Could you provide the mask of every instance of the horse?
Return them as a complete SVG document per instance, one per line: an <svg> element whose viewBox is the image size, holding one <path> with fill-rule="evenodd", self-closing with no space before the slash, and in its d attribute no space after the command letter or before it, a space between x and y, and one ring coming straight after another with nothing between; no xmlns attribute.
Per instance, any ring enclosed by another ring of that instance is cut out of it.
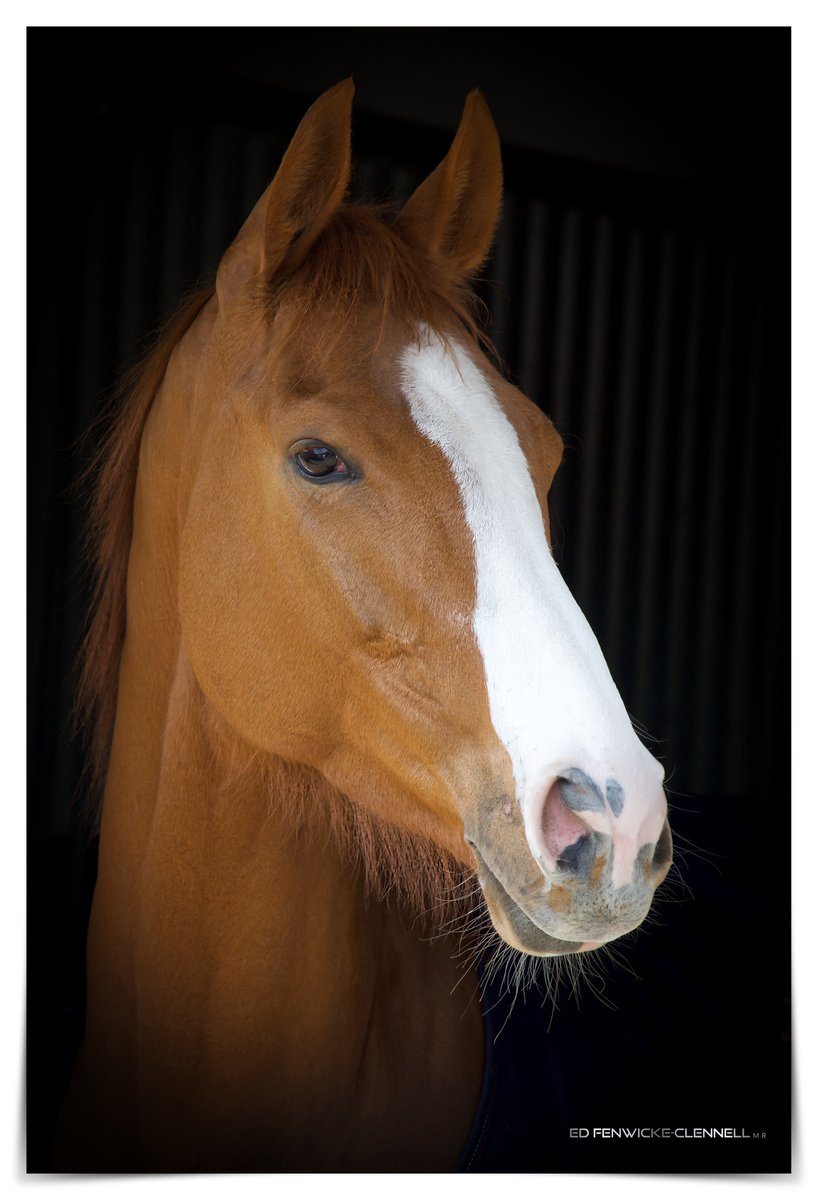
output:
<svg viewBox="0 0 818 1200"><path fill-rule="evenodd" d="M214 284L190 296L133 377L102 448L92 515L98 587L85 647L81 699L93 725L92 760L105 785L99 816L99 868L88 933L86 1026L56 1138L56 1168L69 1171L452 1171L471 1134L486 1069L486 1025L477 994L490 940L521 962L588 953L641 924L673 852L661 766L637 737L592 631L569 592L551 553L548 496L563 444L551 421L502 375L478 320L472 280L488 256L501 208L500 140L482 94L471 91L449 153L399 210L350 203L352 82L333 86L306 111L273 179L218 265ZM469 929L482 930L466 959L457 954Z"/></svg>

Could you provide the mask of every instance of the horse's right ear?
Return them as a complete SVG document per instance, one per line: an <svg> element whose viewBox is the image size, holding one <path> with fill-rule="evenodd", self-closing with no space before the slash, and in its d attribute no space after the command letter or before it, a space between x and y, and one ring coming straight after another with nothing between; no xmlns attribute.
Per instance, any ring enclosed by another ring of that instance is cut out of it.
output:
<svg viewBox="0 0 818 1200"><path fill-rule="evenodd" d="M241 294L250 288L255 295L274 277L289 274L298 267L330 219L341 205L348 187L351 167L351 108L355 84L348 78L327 91L314 102L300 123L275 176L223 257L217 273L216 286L220 309L229 309Z"/></svg>
<svg viewBox="0 0 818 1200"><path fill-rule="evenodd" d="M502 194L502 170L499 138L485 100L479 90L474 89L468 96L457 133L446 157L410 197L397 219L396 226L410 242L426 253L445 260L456 273L465 276L474 273L488 255L499 217Z"/></svg>

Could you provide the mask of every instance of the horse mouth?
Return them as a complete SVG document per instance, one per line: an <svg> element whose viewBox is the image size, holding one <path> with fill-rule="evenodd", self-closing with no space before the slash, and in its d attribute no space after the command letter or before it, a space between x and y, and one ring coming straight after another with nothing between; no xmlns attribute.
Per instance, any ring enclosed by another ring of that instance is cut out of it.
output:
<svg viewBox="0 0 818 1200"><path fill-rule="evenodd" d="M533 921L513 898L472 843L472 849L478 864L478 876L494 926L506 942L524 953L535 956L556 956L593 948L588 942L563 940L545 931Z"/></svg>

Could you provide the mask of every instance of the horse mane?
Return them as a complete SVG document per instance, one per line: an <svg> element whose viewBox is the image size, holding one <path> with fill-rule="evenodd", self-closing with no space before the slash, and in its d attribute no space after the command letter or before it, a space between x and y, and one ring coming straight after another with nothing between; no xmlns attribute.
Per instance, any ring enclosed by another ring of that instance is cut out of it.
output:
<svg viewBox="0 0 818 1200"><path fill-rule="evenodd" d="M75 724L86 743L87 757L82 779L83 813L92 831L96 830L101 812L102 795L115 722L120 664L125 635L127 570L133 527L133 509L141 439L150 410L173 352L215 291L212 285L191 292L159 330L142 359L129 369L116 387L105 410L88 431L88 437L96 436L99 442L78 484L88 495L89 503L85 531L85 550L92 574L90 613L79 655L79 670L75 704Z"/></svg>
<svg viewBox="0 0 818 1200"><path fill-rule="evenodd" d="M84 478L91 493L86 545L94 577L90 618L80 654L76 711L78 725L88 744L87 766L83 782L85 818L93 832L98 826L116 712L120 662L125 637L127 568L133 528L133 508L141 439L150 410L173 352L215 292L212 284L191 294L160 331L144 358L124 376L102 421L103 435ZM297 315L288 327L295 332L302 324L298 318L322 311L332 318L319 324L327 339L340 339L362 304L378 304L382 333L389 321L397 322L413 337L421 321L442 334L457 326L492 353L492 348L476 317L483 307L468 283L448 269L443 260L431 259L410 245L389 220L389 210L382 206L343 207L334 215L293 277L268 284L260 300L271 312L284 303ZM463 881L465 869L437 846L390 827L338 795L330 807L331 836L361 869L371 892L381 896L393 888L415 914ZM280 780L281 766L266 765L265 774ZM282 790L271 782L267 794Z"/></svg>

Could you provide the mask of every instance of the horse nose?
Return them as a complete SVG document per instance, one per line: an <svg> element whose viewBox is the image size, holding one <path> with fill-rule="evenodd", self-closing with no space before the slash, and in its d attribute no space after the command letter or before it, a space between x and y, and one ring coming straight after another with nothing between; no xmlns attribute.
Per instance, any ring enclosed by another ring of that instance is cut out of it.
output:
<svg viewBox="0 0 818 1200"><path fill-rule="evenodd" d="M578 814L577 805L569 802L566 796L567 789L565 781L558 777L550 787L546 796L542 818L542 831L546 846L554 862L558 864L565 854L567 861L576 863L581 856L582 848L593 844L592 832L588 824Z"/></svg>
<svg viewBox="0 0 818 1200"><path fill-rule="evenodd" d="M630 819L620 821L625 803L624 789L613 777L599 783L580 768L571 768L560 773L548 789L542 809L541 838L547 852L543 857L547 872L572 877L579 883L589 883L594 887L602 883L603 872L614 889L633 882L635 869L639 868L640 882L655 888L668 871L672 855L672 840L666 814L666 803L662 789L640 802L634 795L628 798Z"/></svg>
<svg viewBox="0 0 818 1200"><path fill-rule="evenodd" d="M651 866L652 884L657 888L667 874L672 861L673 844L669 820L665 818L664 824L652 858Z"/></svg>

